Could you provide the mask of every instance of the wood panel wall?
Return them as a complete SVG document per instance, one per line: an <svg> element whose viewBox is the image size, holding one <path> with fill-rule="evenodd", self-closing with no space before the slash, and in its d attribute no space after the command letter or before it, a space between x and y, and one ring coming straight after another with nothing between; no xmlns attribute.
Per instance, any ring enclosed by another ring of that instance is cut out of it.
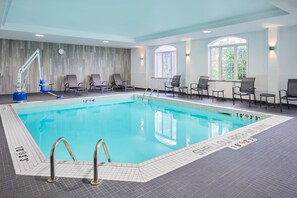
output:
<svg viewBox="0 0 297 198"><path fill-rule="evenodd" d="M64 76L67 74L76 74L79 82L84 82L84 86L89 86L89 82L90 74L100 74L102 81L111 81L112 74L116 73L120 73L125 80L130 80L131 76L131 49L126 49L102 47L64 44L39 42L12 40L0 39L0 94L10 94L14 92L17 79L18 70L33 53L37 49L39 49L41 53L41 63L42 77L49 83L54 83L54 89L59 90L63 90L64 86ZM23 73L22 77L26 82L26 93L35 92L39 92L39 73L37 61L36 59L29 68ZM64 49L65 53L61 55L56 52L60 48Z"/></svg>

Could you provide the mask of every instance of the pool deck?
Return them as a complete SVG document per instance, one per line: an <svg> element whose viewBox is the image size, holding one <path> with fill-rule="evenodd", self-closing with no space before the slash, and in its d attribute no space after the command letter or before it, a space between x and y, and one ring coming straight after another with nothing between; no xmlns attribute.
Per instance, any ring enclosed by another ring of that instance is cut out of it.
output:
<svg viewBox="0 0 297 198"><path fill-rule="evenodd" d="M252 137L257 138L257 141L238 150L233 150L229 148L225 148L200 159L167 174L144 183L113 181L104 180L101 186L91 186L88 179L83 179L61 178L55 184L50 184L46 183L47 177L29 176L24 176L16 175L13 166L7 143L3 129L2 122L0 124L0 157L1 155L0 168L1 179L0 182L0 197L250 197L297 197L297 146L296 142L297 138L297 108L293 107L288 111L286 107L281 114L278 108L269 107L266 111L264 105L260 108L259 104L253 105L250 109L247 103L242 104L237 101L235 107L243 109L293 117L293 119L269 129ZM29 94L29 101L52 100L54 97L41 94ZM199 103L212 104L212 100L204 98L203 101L196 97L191 99L184 96L176 98L193 101ZM11 95L0 95L0 104L7 104L11 103ZM213 104L225 107L233 107L232 102L228 101L223 102L215 100ZM101 93L90 93L89 96L97 96L102 95ZM72 98L77 96L69 95L71 96L64 95L64 98ZM119 93L120 94L125 92L116 92L107 94ZM173 97L168 95L169 99Z"/></svg>

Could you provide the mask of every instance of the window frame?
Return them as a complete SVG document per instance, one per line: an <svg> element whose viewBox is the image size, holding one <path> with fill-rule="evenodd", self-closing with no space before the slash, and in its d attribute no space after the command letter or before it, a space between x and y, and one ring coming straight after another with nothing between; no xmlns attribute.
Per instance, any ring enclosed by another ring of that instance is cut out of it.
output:
<svg viewBox="0 0 297 198"><path fill-rule="evenodd" d="M221 81L238 81L238 47L242 46L246 46L247 50L246 70L246 76L248 76L249 63L248 62L249 58L249 54L248 49L249 49L248 42L247 40L239 37L230 37L233 38L237 38L242 39L246 41L245 43L228 44L222 45L213 45L212 47L212 44L218 41L229 37L223 37L225 38L216 39L216 40L211 42L208 46L208 64L210 80ZM222 66L222 49L228 47L234 47L234 68L233 79L223 79ZM217 79L213 79L212 74L212 55L211 50L215 48L218 48L219 52L219 58L218 56L219 61L218 65L219 73L219 78Z"/></svg>
<svg viewBox="0 0 297 198"><path fill-rule="evenodd" d="M175 46L169 45L165 45L158 47L154 52L154 78L170 78L174 75L176 75L177 71L177 50ZM165 54L166 53L174 53L174 59L171 54L171 73L169 73L169 76L163 76L164 65L163 62L163 54ZM163 75L159 76L157 74L158 68L157 70L158 64L157 60L158 54L161 54L162 60L162 74ZM173 49L171 50L162 50L163 47L169 47ZM173 62L174 60L174 65L172 64ZM175 68L172 67L174 66Z"/></svg>

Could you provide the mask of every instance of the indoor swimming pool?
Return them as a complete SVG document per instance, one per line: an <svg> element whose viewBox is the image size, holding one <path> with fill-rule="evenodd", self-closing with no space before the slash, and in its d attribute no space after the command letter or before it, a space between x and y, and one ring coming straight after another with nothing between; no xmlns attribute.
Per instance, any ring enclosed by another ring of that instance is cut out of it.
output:
<svg viewBox="0 0 297 198"><path fill-rule="evenodd" d="M77 103L56 105L52 106L43 106L23 108L16 111L37 144L48 160L52 146L55 141L60 137L66 137L77 160L82 161L93 161L93 156L94 146L99 139L103 138L107 146L112 162L125 163L140 163L205 140L216 137L255 122L257 120L244 117L238 117L229 113L203 110L169 104L165 101L161 102L156 102L152 101L148 102L137 98L129 98L131 99L101 101L91 100L84 102L78 101ZM63 160L72 160L63 147L56 150L56 159ZM102 148L99 157L102 160L106 160Z"/></svg>
<svg viewBox="0 0 297 198"><path fill-rule="evenodd" d="M291 118L287 117L238 109L205 104L166 97L146 96L131 93L125 94L90 97L22 103L7 105L1 105L0 112L4 130L7 140L11 157L16 174L24 175L49 176L50 172L50 162L49 157L51 148L56 140L61 137L66 138L77 160L73 162L62 144L56 148L56 173L58 177L92 178L94 170L93 161L95 146L98 140L103 138L107 146L112 162L98 163L99 179L139 182L146 182L225 148L232 148L239 142L244 142L251 139L256 140L253 136ZM101 148L99 154L99 162L106 161Z"/></svg>

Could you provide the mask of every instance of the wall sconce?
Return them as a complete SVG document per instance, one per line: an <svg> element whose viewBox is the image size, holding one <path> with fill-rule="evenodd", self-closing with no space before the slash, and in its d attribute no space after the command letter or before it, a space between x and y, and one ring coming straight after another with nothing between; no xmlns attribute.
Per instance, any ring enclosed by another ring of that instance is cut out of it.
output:
<svg viewBox="0 0 297 198"><path fill-rule="evenodd" d="M190 53L186 53L186 57L189 57L190 55Z"/></svg>
<svg viewBox="0 0 297 198"><path fill-rule="evenodd" d="M269 46L269 51L274 51L275 50L275 46Z"/></svg>
<svg viewBox="0 0 297 198"><path fill-rule="evenodd" d="M144 59L144 57L140 57L140 60L143 61Z"/></svg>

